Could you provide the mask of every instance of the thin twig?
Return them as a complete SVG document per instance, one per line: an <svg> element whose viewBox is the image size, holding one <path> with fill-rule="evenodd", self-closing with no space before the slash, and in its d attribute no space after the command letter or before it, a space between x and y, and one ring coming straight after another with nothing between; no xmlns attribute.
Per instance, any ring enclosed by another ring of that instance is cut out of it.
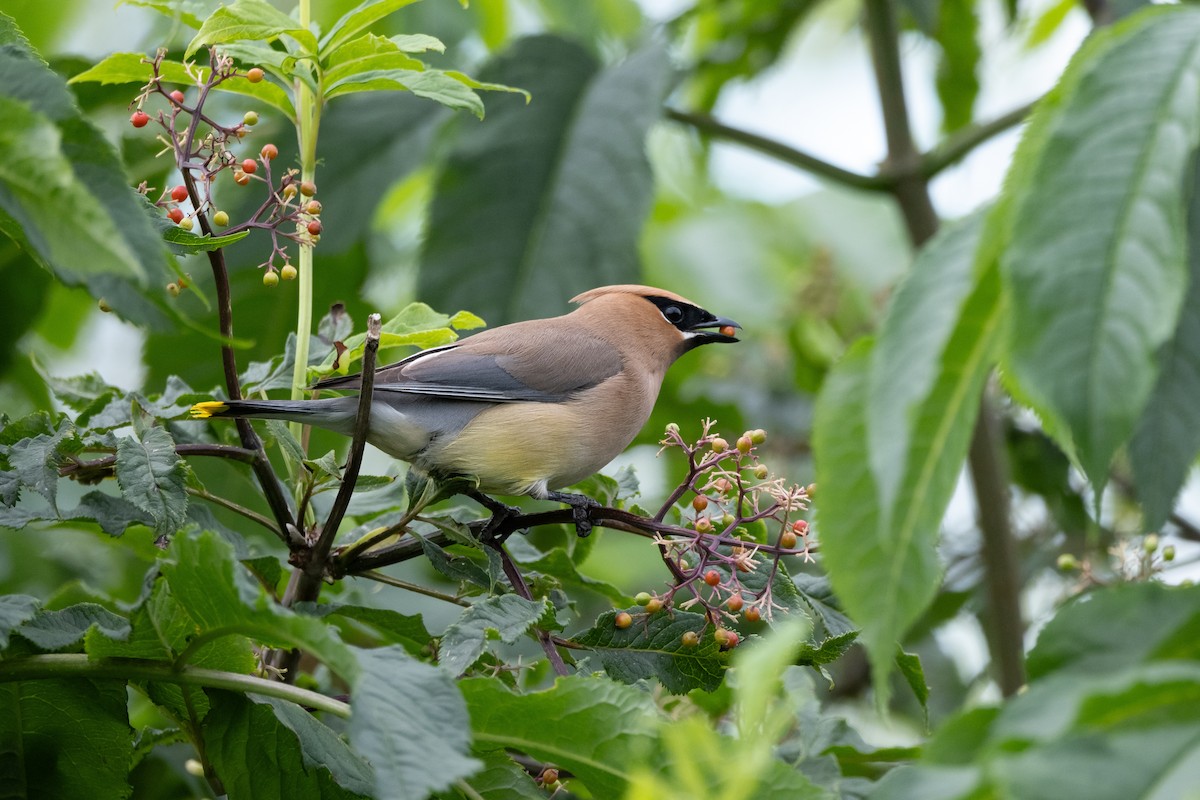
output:
<svg viewBox="0 0 1200 800"><path fill-rule="evenodd" d="M175 445L175 452L182 456L207 456L223 458L246 463L253 463L256 455L253 450L234 446L205 443L184 443ZM59 477L68 477L95 472L98 478L113 469L116 463L116 454L89 461L72 460L59 468Z"/></svg>
<svg viewBox="0 0 1200 800"><path fill-rule="evenodd" d="M955 164L987 140L1025 121L1039 101L1035 100L1012 110L992 120L968 127L951 136L923 156L921 162L921 174L927 179L931 179L945 169Z"/></svg>
<svg viewBox="0 0 1200 800"><path fill-rule="evenodd" d="M485 543L496 551L500 557L504 571L518 594L526 600L533 600L532 595L519 570L503 545L503 539L489 538ZM556 675L561 676L569 676L569 671L554 643L550 632L540 627L536 627L535 633Z"/></svg>
<svg viewBox="0 0 1200 800"><path fill-rule="evenodd" d="M416 584L396 578L374 570L369 570L356 573L356 577L360 577L419 594L463 607L469 607L471 604L461 598L447 594Z"/></svg>
<svg viewBox="0 0 1200 800"><path fill-rule="evenodd" d="M205 490L191 487L185 487L185 491L190 495L200 498L238 514L260 525L278 536L279 531L270 519L252 510L219 496L211 494Z"/></svg>
<svg viewBox="0 0 1200 800"><path fill-rule="evenodd" d="M774 157L782 161L839 184L866 191L890 191L895 181L893 176L883 170L875 175L865 175L837 166L815 156L772 139L727 125L706 114L668 108L665 113L668 118L691 126L706 135L737 143L751 149Z"/></svg>

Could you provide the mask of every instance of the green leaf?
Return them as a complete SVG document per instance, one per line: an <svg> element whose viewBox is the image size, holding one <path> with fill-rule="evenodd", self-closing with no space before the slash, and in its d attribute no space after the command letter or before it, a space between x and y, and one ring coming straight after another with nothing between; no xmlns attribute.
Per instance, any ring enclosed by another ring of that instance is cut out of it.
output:
<svg viewBox="0 0 1200 800"><path fill-rule="evenodd" d="M1200 100L1193 88L1200 77L1200 9L1180 8L1145 11L1103 32L1074 59L1058 89L1047 98L1038 123L1028 130L1034 144L1022 152L1027 163L1008 187L1015 205L1011 241L1003 260L1013 300L1009 369L1035 408L1066 427L1058 434L1064 446L1074 445L1084 471L1095 486L1103 487L1114 452L1131 435L1157 378L1156 353L1175 329L1186 279L1183 175L1200 136Z"/></svg>
<svg viewBox="0 0 1200 800"><path fill-rule="evenodd" d="M475 603L464 611L445 631L441 641L439 664L456 677L464 672L483 654L486 638L496 638L507 644L513 644L536 625L554 621L552 609L546 600L531 601L513 594L488 597Z"/></svg>
<svg viewBox="0 0 1200 800"><path fill-rule="evenodd" d="M478 769L480 763L470 756L471 733L466 704L452 676L445 670L414 660L398 646L357 652L362 674L353 687L354 707L349 727L350 739L357 753L374 766L376 796L380 800L424 800L431 791L441 790Z"/></svg>
<svg viewBox="0 0 1200 800"><path fill-rule="evenodd" d="M132 763L133 737L127 714L127 688L122 681L61 680L34 680L0 684L0 773L5 797L65 800L93 800L100 797L129 798L131 790L127 777Z"/></svg>
<svg viewBox="0 0 1200 800"><path fill-rule="evenodd" d="M166 265L164 249L141 214L135 191L128 186L119 156L104 135L81 115L67 86L32 50L7 17L0 19L0 114L6 122L0 131L0 229L66 284L90 283L106 275L139 282L160 274ZM133 312L132 303L112 301L113 308L127 315Z"/></svg>
<svg viewBox="0 0 1200 800"><path fill-rule="evenodd" d="M1166 587L1157 582L1117 586L1079 597L1061 609L1042 631L1027 663L1030 681L1066 670L1100 674L1156 660L1200 660L1200 587ZM1152 618L1154 625L1145 624Z"/></svg>
<svg viewBox="0 0 1200 800"><path fill-rule="evenodd" d="M206 750L231 799L266 800L340 799L372 796L374 780L370 766L353 753L344 741L307 711L291 703L277 699L212 690L208 693L211 706L202 726Z"/></svg>
<svg viewBox="0 0 1200 800"><path fill-rule="evenodd" d="M545 800L546 794L529 773L505 754L501 752L490 752L479 756L484 765L481 770L464 781L475 794L469 797L460 791L456 791L454 797L464 800L508 800Z"/></svg>
<svg viewBox="0 0 1200 800"><path fill-rule="evenodd" d="M580 46L547 35L519 41L480 74L487 80L528 89L537 100L527 106L514 97L498 96L489 102L488 124L464 129L437 182L421 259L417 294L437 306L472 308L495 324L546 316L547 310L562 308L573 294L599 285L635 282L640 273L637 247L643 221L650 207L653 181L643 147L648 128L658 119L671 76L669 63L661 50L652 48L635 53L619 65L603 70Z"/></svg>
<svg viewBox="0 0 1200 800"><path fill-rule="evenodd" d="M169 535L178 530L185 520L188 500L185 490L186 463L176 454L174 440L165 429L156 427L147 429L139 438L123 437L117 441L116 476L122 490L124 498L153 517L156 532L160 535Z"/></svg>
<svg viewBox="0 0 1200 800"><path fill-rule="evenodd" d="M907 652L897 646L896 659L897 667L901 675L905 680L925 713L926 723L928 725L928 710L929 688L926 682L924 670L919 655Z"/></svg>
<svg viewBox="0 0 1200 800"><path fill-rule="evenodd" d="M233 548L214 533L206 531L196 535L176 535L161 568L176 601L183 605L200 633L210 637L226 633L246 635L273 646L298 647L312 654L345 680L353 682L358 675L358 665L353 653L338 637L335 631L319 619L296 614L279 606L235 559Z"/></svg>
<svg viewBox="0 0 1200 800"><path fill-rule="evenodd" d="M498 84L475 81L460 73L431 69L423 69L374 67L390 59L378 58L347 64L344 71L348 73L328 85L325 96L327 100L355 92L397 90L410 92L416 96L432 100L452 109L469 111L482 120L484 114L484 104L474 90L479 89L528 94L521 90ZM396 53L390 60L412 58Z"/></svg>
<svg viewBox="0 0 1200 800"><path fill-rule="evenodd" d="M33 618L37 613L41 602L35 597L25 595L2 595L0 599L0 651L8 647L10 634L26 621Z"/></svg>
<svg viewBox="0 0 1200 800"><path fill-rule="evenodd" d="M322 39L320 45L320 53L323 59L332 59L332 54L344 44L370 27L374 23L383 19L398 10L418 0L366 0L339 18Z"/></svg>
<svg viewBox="0 0 1200 800"><path fill-rule="evenodd" d="M827 578L801 573L794 578L797 589L808 610L808 616L813 624L809 640L801 644L795 663L819 667L829 664L841 657L857 639L860 631L841 611L833 595Z"/></svg>
<svg viewBox="0 0 1200 800"><path fill-rule="evenodd" d="M451 319L446 315L438 313L424 303L411 303L381 326L380 352L399 347L413 346L424 349L452 343L459 337L451 327ZM365 348L366 333L360 333L345 338L343 343L347 349L343 353L330 352L319 367L309 369L309 379L314 380L334 374L347 374L351 364L360 361ZM338 366L333 367L336 359Z"/></svg>
<svg viewBox="0 0 1200 800"><path fill-rule="evenodd" d="M945 132L960 130L972 121L975 102L979 92L978 66L983 54L978 41L979 20L976 14L976 5L970 0L941 0L936 39L942 51L936 74L936 85L943 112L942 127Z"/></svg>
<svg viewBox="0 0 1200 800"><path fill-rule="evenodd" d="M153 71L145 54L120 52L110 55L89 69L72 77L68 83L97 82L103 85L132 83L147 84L152 77ZM255 84L239 77L221 82L215 90L251 97L282 111L288 119L293 119L295 115L290 96L276 84L264 80ZM187 87L196 85L197 81L206 82L211 72L211 68L194 64L189 75L188 68L182 63L164 59L160 65L160 74L164 82Z"/></svg>
<svg viewBox="0 0 1200 800"><path fill-rule="evenodd" d="M920 253L910 273L893 297L876 342L861 341L827 377L814 413L814 448L821 493L817 504L822 556L833 587L849 616L862 627L861 636L870 656L875 688L884 703L897 642L933 600L942 574L936 547L940 522L964 461L983 386L999 336L1003 307L998 276L986 237L976 266L981 224L979 216L945 230Z"/></svg>
<svg viewBox="0 0 1200 800"><path fill-rule="evenodd" d="M373 34L366 34L339 47L329 55L325 79L326 84L331 85L343 78L362 71L382 69L400 69L420 71L426 67L422 62L408 55L391 39Z"/></svg>
<svg viewBox="0 0 1200 800"><path fill-rule="evenodd" d="M1192 172L1192 186L1188 212L1188 287L1174 334L1158 353L1159 372L1157 381L1129 444L1129 457L1144 514L1143 525L1147 530L1157 530L1166 521L1200 448L1200 408L1191 400L1200 395L1200 190L1200 163Z"/></svg>
<svg viewBox="0 0 1200 800"><path fill-rule="evenodd" d="M230 5L221 7L205 20L201 28L189 45L185 53L185 59L189 58L202 46L247 40L273 41L285 35L295 40L307 54L317 55L317 42L315 36L287 15L277 10L264 0L236 0Z"/></svg>
<svg viewBox="0 0 1200 800"><path fill-rule="evenodd" d="M297 604L296 609L298 613L306 613L321 617L350 620L368 627L375 632L384 644L401 644L412 656L420 656L432 640L432 636L425 627L422 617L418 614L408 615L392 610L353 605L325 604L321 605Z"/></svg>
<svg viewBox="0 0 1200 800"><path fill-rule="evenodd" d="M617 587L607 582L593 578L580 573L576 564L565 549L557 547L543 553L537 550L524 539L514 539L509 540L508 547L511 555L516 562L527 569L553 577L570 589L583 589L597 593L618 605L625 606L631 605L633 598Z"/></svg>
<svg viewBox="0 0 1200 800"><path fill-rule="evenodd" d="M42 650L51 651L61 651L70 648L74 649L94 627L99 635L114 639L126 639L132 630L128 620L94 603L82 603L54 611L43 611L19 627L16 632Z"/></svg>
<svg viewBox="0 0 1200 800"><path fill-rule="evenodd" d="M79 452L82 445L77 436L75 428L68 420L61 419L54 434L40 433L29 438L21 439L8 447L7 460L20 484L32 489L45 497L53 509L57 509L58 468L65 460L65 456Z"/></svg>
<svg viewBox="0 0 1200 800"><path fill-rule="evenodd" d="M587 648L595 654L610 677L624 683L634 683L646 679L656 679L670 692L681 694L697 688L712 692L720 685L728 664L728 656L721 651L703 615L684 611L648 613L636 606L628 609L635 622L629 627L621 630L613 622L618 611L609 611L600 616L592 628L574 637L574 643ZM683 645L682 636L688 630L702 635L699 644L692 647Z"/></svg>
<svg viewBox="0 0 1200 800"><path fill-rule="evenodd" d="M177 20L193 29L199 29L203 23L203 19L185 9L184 5L192 5L181 0L119 0L116 6L125 5L148 8L153 10L172 20Z"/></svg>
<svg viewBox="0 0 1200 800"><path fill-rule="evenodd" d="M459 683L469 708L476 744L479 748L516 750L534 758L570 770L594 797L612 798L623 797L639 754L652 747L659 714L649 693L604 679L575 676L558 679L548 690L515 696L497 679L468 679Z"/></svg>

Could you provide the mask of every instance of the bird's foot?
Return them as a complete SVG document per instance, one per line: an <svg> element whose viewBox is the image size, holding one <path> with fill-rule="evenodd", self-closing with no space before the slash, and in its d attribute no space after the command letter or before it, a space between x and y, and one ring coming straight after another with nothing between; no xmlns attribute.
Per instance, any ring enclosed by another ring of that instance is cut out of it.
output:
<svg viewBox="0 0 1200 800"><path fill-rule="evenodd" d="M577 535L582 538L590 535L593 525L590 515L592 509L599 508L601 504L588 496L578 494L555 492L549 492L545 498L566 504L571 507L573 520Z"/></svg>
<svg viewBox="0 0 1200 800"><path fill-rule="evenodd" d="M480 540L484 542L496 541L503 542L511 532L498 534L505 522L521 513L521 509L517 507L508 505L480 492L474 491L464 492L472 499L484 506L492 515L480 533Z"/></svg>

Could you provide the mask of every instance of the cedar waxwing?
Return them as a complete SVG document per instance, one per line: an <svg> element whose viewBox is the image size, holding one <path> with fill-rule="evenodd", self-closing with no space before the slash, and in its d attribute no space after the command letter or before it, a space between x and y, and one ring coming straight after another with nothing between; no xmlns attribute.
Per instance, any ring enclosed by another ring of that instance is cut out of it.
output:
<svg viewBox="0 0 1200 800"><path fill-rule="evenodd" d="M435 477L468 476L478 480L478 491L559 500L575 507L577 524L586 498L551 491L576 483L604 467L630 444L649 418L667 368L683 353L706 343L738 341L730 334L738 323L715 316L672 292L636 285L598 287L572 299L581 306L564 316L516 323L484 331L450 345L428 349L376 371L367 442ZM295 421L352 435L359 398L347 396L299 401L209 401L192 406L192 417L235 416ZM312 388L353 390L360 386L360 375L323 379Z"/></svg>

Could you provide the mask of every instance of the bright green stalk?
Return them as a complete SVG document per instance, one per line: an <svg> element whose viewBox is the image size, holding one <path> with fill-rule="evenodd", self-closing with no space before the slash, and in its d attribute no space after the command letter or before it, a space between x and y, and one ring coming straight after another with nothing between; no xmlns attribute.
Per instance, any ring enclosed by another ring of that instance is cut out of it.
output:
<svg viewBox="0 0 1200 800"><path fill-rule="evenodd" d="M306 373L309 354L309 342L312 326L313 284L313 267L312 246L299 245L298 279L299 289L296 335L296 355L292 381L292 399L302 399L307 382ZM297 106L297 129L302 181L315 181L316 150L321 109L320 91L323 87L323 77L314 56L312 67L316 74L318 90L317 95L299 79L295 83L295 95ZM299 0L299 20L302 27L309 28L311 20L311 0ZM292 432L299 441L301 435L300 423L292 423Z"/></svg>

